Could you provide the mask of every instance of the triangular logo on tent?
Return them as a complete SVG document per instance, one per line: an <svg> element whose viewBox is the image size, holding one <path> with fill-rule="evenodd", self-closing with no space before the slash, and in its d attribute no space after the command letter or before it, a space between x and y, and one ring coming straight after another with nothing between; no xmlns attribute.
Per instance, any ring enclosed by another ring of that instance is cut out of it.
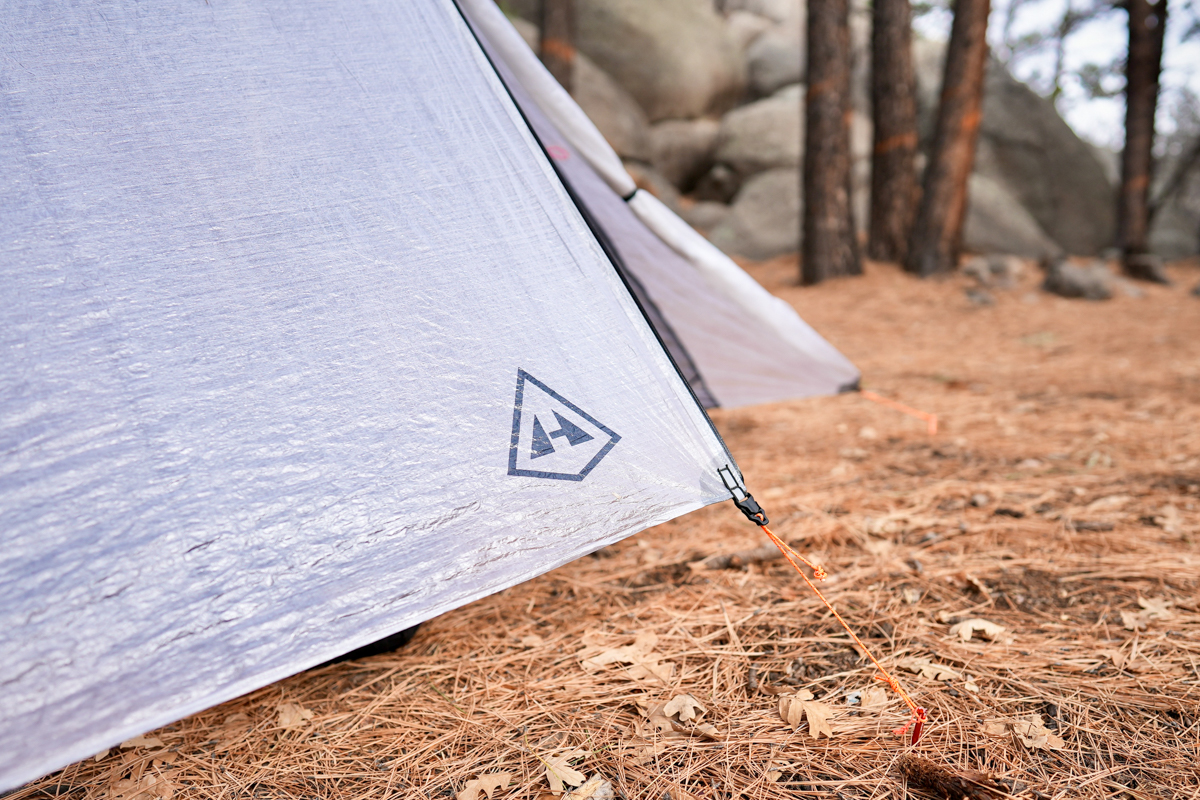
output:
<svg viewBox="0 0 1200 800"><path fill-rule="evenodd" d="M523 370L518 371L509 459L509 475L575 481L582 481L621 439L619 435L555 391Z"/></svg>

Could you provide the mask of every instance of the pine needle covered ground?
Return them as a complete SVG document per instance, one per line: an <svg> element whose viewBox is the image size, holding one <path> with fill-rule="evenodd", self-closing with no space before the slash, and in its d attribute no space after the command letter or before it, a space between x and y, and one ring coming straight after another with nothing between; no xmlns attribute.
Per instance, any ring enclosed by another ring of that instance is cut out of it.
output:
<svg viewBox="0 0 1200 800"><path fill-rule="evenodd" d="M940 416L941 432L931 439L922 423L852 395L713 414L779 535L829 569L828 596L931 715L922 742L910 749L892 732L908 715L787 563L767 556L762 535L727 503L690 515L423 625L413 644L396 654L312 670L180 722L20 789L11 798L485 798L881 798L933 793L971 797L1200 798L1200 300L1187 292L1200 277L1198 263L1174 266L1175 288L1141 287L1145 295L1092 304L1038 294L1033 273L986 308L967 301L965 278L919 282L878 264L865 277L804 289L794 287L795 262L783 259L749 269L863 368L865 387Z"/></svg>

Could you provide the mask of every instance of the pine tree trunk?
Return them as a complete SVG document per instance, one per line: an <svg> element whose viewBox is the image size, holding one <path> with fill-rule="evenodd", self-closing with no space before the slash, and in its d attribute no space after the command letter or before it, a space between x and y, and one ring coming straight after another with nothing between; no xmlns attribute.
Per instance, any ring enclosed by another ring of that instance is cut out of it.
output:
<svg viewBox="0 0 1200 800"><path fill-rule="evenodd" d="M956 268L961 248L962 231L966 213L968 182L973 167L978 131L982 113L983 89L988 49L985 35L991 0L956 0L950 41L948 45L932 153L925 172L922 195L905 265L908 270L922 276L952 271Z"/></svg>
<svg viewBox="0 0 1200 800"><path fill-rule="evenodd" d="M851 203L850 104L851 49L849 27L849 0L818 0L808 3L807 46L807 90L805 108L805 152L803 170L803 196L804 200L801 281L806 284L814 284L831 277L862 274L862 266L855 234Z"/></svg>
<svg viewBox="0 0 1200 800"><path fill-rule="evenodd" d="M868 255L875 260L902 262L906 255L919 192L915 164L918 142L915 95L915 76L912 55L910 0L875 0L872 39L872 95L874 134Z"/></svg>
<svg viewBox="0 0 1200 800"><path fill-rule="evenodd" d="M539 48L539 56L542 62L563 87L569 92L573 91L572 81L575 56L574 37L574 0L542 0L541 29Z"/></svg>
<svg viewBox="0 0 1200 800"><path fill-rule="evenodd" d="M1148 252L1149 198L1153 165L1152 154L1155 132L1155 120L1167 9L1165 0L1152 4L1146 0L1128 0L1129 32L1126 97L1125 144L1122 156L1122 173L1118 204L1118 235L1127 273L1134 277L1155 279L1142 268L1145 261L1136 258Z"/></svg>

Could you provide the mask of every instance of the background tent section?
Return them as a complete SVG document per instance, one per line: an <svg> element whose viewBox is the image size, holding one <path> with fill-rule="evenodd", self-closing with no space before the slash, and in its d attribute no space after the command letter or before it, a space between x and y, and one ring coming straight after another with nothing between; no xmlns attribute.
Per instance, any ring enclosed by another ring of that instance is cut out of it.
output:
<svg viewBox="0 0 1200 800"><path fill-rule="evenodd" d="M0 790L535 575L652 524L729 496L715 473L730 458L586 225L450 0L346 4L243 1L130 8L36 4L0 22L7 43L0 100L0 280L10 300L0 310L0 537ZM549 426L556 410L574 426L556 448L609 436L589 457L584 481L510 475L510 445L527 446L524 424L513 426L517 381L522 374L536 378Z"/></svg>
<svg viewBox="0 0 1200 800"><path fill-rule="evenodd" d="M835 393L856 385L860 376L856 367L801 319L792 308L769 294L742 270L662 205L654 203L649 222L641 205L654 200L641 190L632 204L623 199L637 188L615 153L569 95L555 81L492 0L458 0L537 137L555 159L561 177L617 253L621 266L643 291L669 328L663 339L678 342L688 357L679 365L702 400L710 395L718 406L733 407ZM700 383L688 373L693 364Z"/></svg>

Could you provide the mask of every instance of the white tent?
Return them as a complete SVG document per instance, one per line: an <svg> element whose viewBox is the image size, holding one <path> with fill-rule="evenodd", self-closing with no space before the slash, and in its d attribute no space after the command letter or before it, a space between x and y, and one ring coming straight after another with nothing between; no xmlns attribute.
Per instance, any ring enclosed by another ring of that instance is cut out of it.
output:
<svg viewBox="0 0 1200 800"><path fill-rule="evenodd" d="M0 103L0 375L0 791L168 722L259 687L542 572L654 524L729 497L738 470L452 0L283 3L274 0L124 6L35 3L4 15ZM772 330L812 331L748 279L681 234L709 285L766 300L756 315ZM738 402L700 344L703 325L670 320L720 402ZM657 236L679 222L638 192L629 205ZM677 278L639 275L660 310L676 308L663 285L689 291Z"/></svg>
<svg viewBox="0 0 1200 800"><path fill-rule="evenodd" d="M860 375L854 365L805 323L787 303L769 293L732 261L646 191L639 191L618 157L586 115L545 68L492 0L460 0L461 6L500 75L571 192L631 286L674 359L704 405L732 407L835 393L857 387Z"/></svg>

